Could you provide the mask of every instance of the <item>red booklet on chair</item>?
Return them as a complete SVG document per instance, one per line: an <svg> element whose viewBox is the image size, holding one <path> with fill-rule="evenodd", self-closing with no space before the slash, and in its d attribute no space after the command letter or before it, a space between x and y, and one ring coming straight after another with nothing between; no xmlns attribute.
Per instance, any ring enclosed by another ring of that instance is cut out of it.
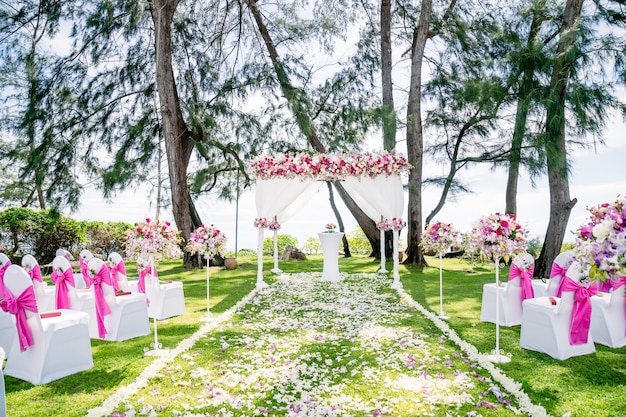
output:
<svg viewBox="0 0 626 417"><path fill-rule="evenodd" d="M57 312L40 313L40 318L45 318L56 317L61 316L61 312L59 311L55 311Z"/></svg>
<svg viewBox="0 0 626 417"><path fill-rule="evenodd" d="M114 295L119 296L128 295L132 293L130 291L126 291L124 292L118 292Z"/></svg>

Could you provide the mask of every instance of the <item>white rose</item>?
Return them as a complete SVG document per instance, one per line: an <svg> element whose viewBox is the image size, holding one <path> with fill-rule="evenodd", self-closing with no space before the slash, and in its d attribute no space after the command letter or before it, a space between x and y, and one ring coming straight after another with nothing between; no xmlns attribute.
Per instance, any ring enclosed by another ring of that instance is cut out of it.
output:
<svg viewBox="0 0 626 417"><path fill-rule="evenodd" d="M603 223L599 223L593 227L592 232L593 236L597 239L598 242L602 242L608 236L610 231L608 227L604 224Z"/></svg>

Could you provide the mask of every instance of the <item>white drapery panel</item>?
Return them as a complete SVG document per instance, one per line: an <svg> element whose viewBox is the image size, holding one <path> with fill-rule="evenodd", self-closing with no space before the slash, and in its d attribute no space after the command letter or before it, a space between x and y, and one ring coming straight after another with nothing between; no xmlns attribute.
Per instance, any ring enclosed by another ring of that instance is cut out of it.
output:
<svg viewBox="0 0 626 417"><path fill-rule="evenodd" d="M295 179L278 178L274 179L257 179L256 188L255 200L258 218L266 218L269 222L275 219L282 224L290 218L296 213L301 210L319 189L321 182L310 179ZM263 228L259 227L257 252L258 260L257 287L263 287L264 285L262 278L263 266L262 262L263 236ZM274 245L274 270L278 270L277 260L276 239L277 233L274 233L275 244Z"/></svg>
<svg viewBox="0 0 626 417"><path fill-rule="evenodd" d="M374 177L348 177L343 182L344 187L348 193L355 202L367 216L377 223L382 220L390 221L395 218L399 220L402 216L404 205L404 194L400 175L381 175ZM402 288L399 281L398 262L398 235L399 231L394 230L394 246L393 250L394 272L394 286ZM379 272L386 273L385 264L384 233L381 229L380 239L381 243L380 249L381 255L381 268Z"/></svg>
<svg viewBox="0 0 626 417"><path fill-rule="evenodd" d="M374 177L363 177L359 178L351 177L346 178L343 183L345 189L366 215L376 222L380 221L381 217L386 220L392 220L394 217L398 219L402 217L404 206L404 195L402 185L402 181L400 175L381 175Z"/></svg>

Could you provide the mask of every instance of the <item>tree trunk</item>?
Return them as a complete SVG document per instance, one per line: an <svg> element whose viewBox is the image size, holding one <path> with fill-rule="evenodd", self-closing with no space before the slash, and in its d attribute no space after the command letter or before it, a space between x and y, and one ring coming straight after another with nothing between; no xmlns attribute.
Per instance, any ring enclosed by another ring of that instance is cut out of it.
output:
<svg viewBox="0 0 626 417"><path fill-rule="evenodd" d="M313 150L321 153L325 152L325 148L319 138L307 109L308 100L304 92L292 85L280 59L274 43L264 22L262 16L255 0L246 0L246 3L258 27L260 34L264 41L274 68L282 92L296 120L296 122L300 130L307 139ZM340 196L349 210L355 218L373 247L372 255L378 254L379 237L375 222L368 217L356 204L345 190L338 182L335 186Z"/></svg>
<svg viewBox="0 0 626 417"><path fill-rule="evenodd" d="M344 233L342 238L342 242L344 253L345 258L351 257L351 253L349 247L348 241L346 236L345 229L342 219L341 215L335 204L334 195L332 188L332 184L328 181L327 183L329 194L329 201L333 212L336 218L338 225L339 231Z"/></svg>
<svg viewBox="0 0 626 417"><path fill-rule="evenodd" d="M395 149L396 141L396 117L393 96L392 69L391 27L391 0L381 0L381 14L380 18L381 34L381 70L382 92L382 108L383 140L383 148L388 151Z"/></svg>
<svg viewBox="0 0 626 417"><path fill-rule="evenodd" d="M187 181L187 168L194 144L183 118L176 86L172 64L171 37L171 29L174 13L180 0L153 0L151 12L155 31L156 72L156 83L160 105L166 154L167 156L171 191L173 216L177 226L184 240L188 239L193 227L191 216L189 193Z"/></svg>
<svg viewBox="0 0 626 417"><path fill-rule="evenodd" d="M432 0L422 0L418 25L414 32L412 48L410 85L407 109L407 151L408 161L412 166L409 176L408 228L407 257L403 264L415 264L420 268L424 266L424 260L420 244L422 229L422 202L421 198L422 184L423 146L421 109L421 92L422 62L432 16Z"/></svg>
<svg viewBox="0 0 626 417"><path fill-rule="evenodd" d="M572 65L576 57L575 46L577 35L577 23L581 13L583 0L567 0L565 7L554 68L551 77L549 95L546 107L546 139L545 143L550 195L550 216L543 247L535 271L535 276L542 277L547 277L554 258L560 253L562 244L571 210L576 203L577 199L570 199L569 191L568 168L565 135L565 110L567 85Z"/></svg>
<svg viewBox="0 0 626 417"><path fill-rule="evenodd" d="M536 65L535 61L532 64L527 61L518 93L518 99L514 129L509 160L509 167L506 191L505 204L505 213L517 215L517 206L516 201L518 186L519 171L521 156L521 150L526 129L526 123L531 101L531 97L534 87L533 79ZM542 24L544 20L544 14L539 12L534 12L533 18L527 40L527 50L531 50L538 36ZM534 59L529 52L527 59Z"/></svg>

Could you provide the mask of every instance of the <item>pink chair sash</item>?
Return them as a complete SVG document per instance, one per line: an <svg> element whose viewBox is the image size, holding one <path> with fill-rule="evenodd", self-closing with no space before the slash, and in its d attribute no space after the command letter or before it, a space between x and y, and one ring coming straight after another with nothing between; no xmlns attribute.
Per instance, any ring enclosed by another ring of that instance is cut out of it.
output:
<svg viewBox="0 0 626 417"><path fill-rule="evenodd" d="M534 291L532 287L532 278L534 270L534 265L530 265L529 269L523 269L514 264L512 264L510 268L509 275L509 281L519 277L520 281L521 291L521 301L530 298L534 298Z"/></svg>
<svg viewBox="0 0 626 417"><path fill-rule="evenodd" d="M7 268L11 265L11 261L7 261L5 264L0 267L0 297L3 297L5 292L4 279L4 275Z"/></svg>
<svg viewBox="0 0 626 417"><path fill-rule="evenodd" d="M553 263L551 268L550 277L551 279L557 276L560 276L561 278L565 275L567 271L567 267L559 265L560 264L554 263Z"/></svg>
<svg viewBox="0 0 626 417"><path fill-rule="evenodd" d="M91 280L88 269L88 264L81 258L79 258L79 261L81 272L87 286L88 287L90 287L92 283Z"/></svg>
<svg viewBox="0 0 626 417"><path fill-rule="evenodd" d="M592 304L589 298L598 292L597 284L595 283L588 287L583 286L564 275L562 282L562 287L564 292L574 291L574 302L570 327L570 332L569 339L571 345L587 344L588 339L591 317Z"/></svg>
<svg viewBox="0 0 626 417"><path fill-rule="evenodd" d="M56 309L70 309L71 307L69 302L68 293L68 289L67 285L75 286L72 270L68 268L65 272L61 272L54 268L51 275L51 280L56 286L56 293L55 291L56 299Z"/></svg>
<svg viewBox="0 0 626 417"><path fill-rule="evenodd" d="M21 350L22 352L33 346L34 344L32 333L27 321L26 310L27 310L37 313L38 309L34 289L32 285L30 285L16 298L14 298L10 291L6 291L4 300L0 303L0 307L5 311L14 315L16 319L16 327Z"/></svg>
<svg viewBox="0 0 626 417"><path fill-rule="evenodd" d="M148 266L148 267L138 269L138 273L139 277L138 282L138 291L145 294L146 290L145 289L145 279L146 275L150 274L154 277L156 277L156 268L152 266ZM148 306L150 305L150 301L147 297L146 300Z"/></svg>
<svg viewBox="0 0 626 417"><path fill-rule="evenodd" d="M30 277L32 281L35 281L42 282L42 278L40 266L36 263L28 272Z"/></svg>
<svg viewBox="0 0 626 417"><path fill-rule="evenodd" d="M608 293L613 287L611 280L604 282L599 282L598 285L598 290L602 292Z"/></svg>
<svg viewBox="0 0 626 417"><path fill-rule="evenodd" d="M120 291L118 279L118 273L123 275L126 276L126 272L124 263L125 262L121 261L120 262L110 267L109 267L113 281L113 285L116 292Z"/></svg>
<svg viewBox="0 0 626 417"><path fill-rule="evenodd" d="M103 284L113 286L113 281L110 270L104 263L100 269L93 277L89 276L90 281L94 289L96 313L99 337L101 338L105 338L107 331L104 322L104 317L112 313L104 295ZM89 275L89 271L86 272Z"/></svg>

